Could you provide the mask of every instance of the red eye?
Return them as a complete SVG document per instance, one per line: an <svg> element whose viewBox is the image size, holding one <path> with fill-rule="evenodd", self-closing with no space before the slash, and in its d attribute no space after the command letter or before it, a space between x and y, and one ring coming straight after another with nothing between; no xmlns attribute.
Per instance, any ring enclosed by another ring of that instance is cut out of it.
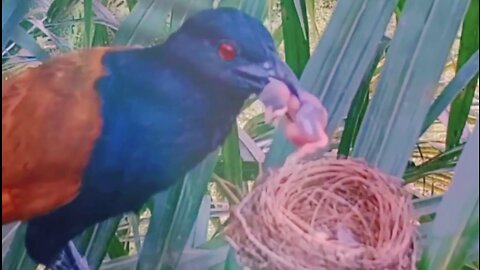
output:
<svg viewBox="0 0 480 270"><path fill-rule="evenodd" d="M231 44L227 43L221 43L219 49L218 53L224 60L228 61L233 60L236 56L236 51L235 47Z"/></svg>

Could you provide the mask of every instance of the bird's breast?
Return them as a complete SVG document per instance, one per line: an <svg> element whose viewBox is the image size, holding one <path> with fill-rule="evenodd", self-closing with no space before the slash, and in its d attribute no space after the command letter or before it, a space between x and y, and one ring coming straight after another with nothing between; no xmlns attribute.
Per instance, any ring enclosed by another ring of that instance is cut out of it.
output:
<svg viewBox="0 0 480 270"><path fill-rule="evenodd" d="M139 188L140 192L144 189L154 192L167 188L184 175L215 149L222 144L243 104L243 101L218 95L227 91L220 91L206 82L191 78L181 70L177 70L169 66L151 63L151 58L140 57L135 51L127 53L113 53L106 56L104 62L108 75L97 82L97 89L101 99L103 124L102 133L95 146L88 170L88 178L86 182L98 189L113 190Z"/></svg>

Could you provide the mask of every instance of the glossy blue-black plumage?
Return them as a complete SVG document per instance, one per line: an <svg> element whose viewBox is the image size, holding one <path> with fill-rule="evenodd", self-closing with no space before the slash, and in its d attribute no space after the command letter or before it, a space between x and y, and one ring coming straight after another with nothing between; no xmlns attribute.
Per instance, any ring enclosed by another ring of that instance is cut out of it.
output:
<svg viewBox="0 0 480 270"><path fill-rule="evenodd" d="M106 54L104 64L109 74L98 81L97 88L102 101L103 128L84 176L83 187L77 198L69 204L48 215L31 220L27 233L27 246L31 255L43 262L51 262L70 239L91 225L108 217L137 209L153 194L166 188L183 175L223 141L243 103L242 99L233 95L209 95L215 92L228 93L228 89L223 89L219 86L204 84L194 79L189 79L180 69L161 63L160 52L152 51L135 50L127 52L115 52ZM208 86L208 92L201 89Z"/></svg>
<svg viewBox="0 0 480 270"><path fill-rule="evenodd" d="M36 261L49 265L53 263L69 241L88 227L115 215L138 209L151 195L167 188L223 142L228 133L246 98L253 93L259 93L259 89L244 81L232 72L235 66L252 63L262 63L274 53L273 43L269 34L259 22L237 11L227 9L219 11L209 11L189 21L163 45L145 49L133 49L109 52L104 56L103 63L107 75L98 80L96 86L101 102L103 122L102 132L96 143L89 163L85 171L82 188L78 196L70 203L47 215L29 221L26 238L26 245L29 253ZM230 62L220 59L217 54L217 42L230 39L239 49L239 58Z"/></svg>

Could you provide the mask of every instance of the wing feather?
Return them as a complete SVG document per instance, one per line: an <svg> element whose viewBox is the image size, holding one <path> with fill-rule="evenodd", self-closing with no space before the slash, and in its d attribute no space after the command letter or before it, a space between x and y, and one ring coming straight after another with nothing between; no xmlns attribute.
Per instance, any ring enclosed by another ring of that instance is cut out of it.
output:
<svg viewBox="0 0 480 270"><path fill-rule="evenodd" d="M99 98L95 89L96 80L105 73L101 63L103 56L109 49L105 48L98 48L63 55L52 59L37 67L28 69L16 76L2 81L2 225L17 220L27 220L39 215L47 213L71 201L78 193L81 183L83 170L88 163L93 146L101 131L102 124Z"/></svg>

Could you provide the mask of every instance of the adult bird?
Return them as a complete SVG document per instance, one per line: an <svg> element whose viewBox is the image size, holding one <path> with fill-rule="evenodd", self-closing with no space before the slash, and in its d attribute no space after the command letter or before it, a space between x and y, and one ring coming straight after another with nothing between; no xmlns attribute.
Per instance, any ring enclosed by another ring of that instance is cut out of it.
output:
<svg viewBox="0 0 480 270"><path fill-rule="evenodd" d="M269 111L288 113L287 103L298 97L299 82L290 69L278 57L270 34L259 21L236 9L223 8L202 11L192 16L163 44L147 48L93 48L57 56L2 83L2 225L16 220L27 221L26 246L28 253L35 261L56 269L75 269L79 267L61 260L73 252L70 240L91 225L126 212L138 210L152 195L166 189L181 178L207 155L222 144L246 100L256 94ZM279 80L289 87L287 92L264 87L273 79Z"/></svg>

